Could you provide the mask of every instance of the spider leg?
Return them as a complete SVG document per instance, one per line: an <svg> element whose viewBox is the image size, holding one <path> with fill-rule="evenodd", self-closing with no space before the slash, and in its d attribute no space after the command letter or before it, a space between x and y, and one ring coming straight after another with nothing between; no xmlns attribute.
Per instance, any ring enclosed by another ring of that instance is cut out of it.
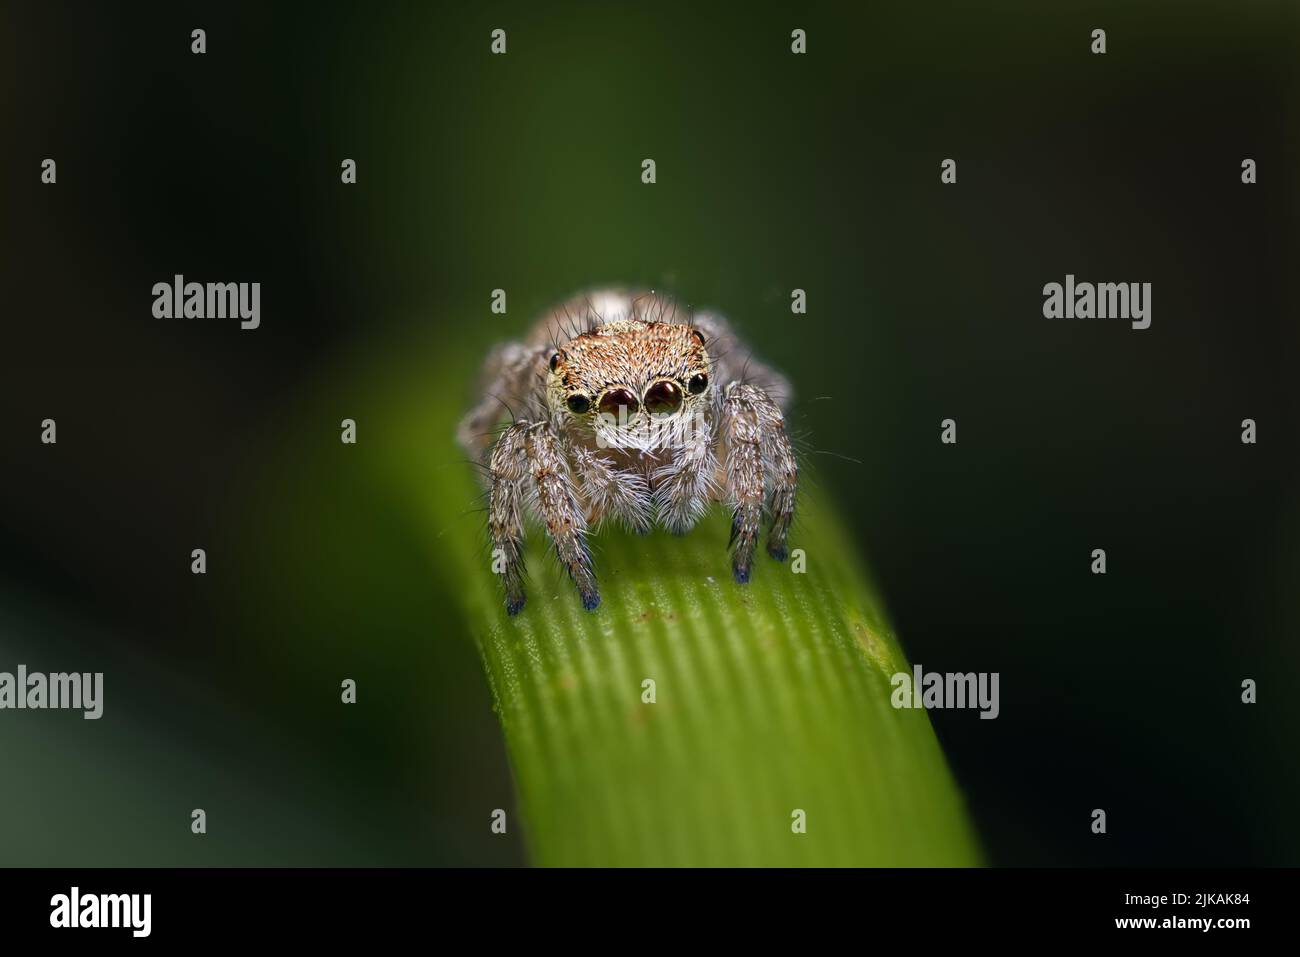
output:
<svg viewBox="0 0 1300 957"><path fill-rule="evenodd" d="M741 583L748 582L766 498L772 515L772 523L768 541L768 552L775 560L784 561L787 553L787 535L794 512L797 485L797 464L787 436L779 406L761 388L733 381L725 388L722 417L726 445L726 499L733 512L732 533L734 578Z"/></svg>
<svg viewBox="0 0 1300 957"><path fill-rule="evenodd" d="M789 529L794 516L798 479L798 468L792 445L786 432L782 412L776 402L765 391L751 386L754 401L758 408L761 434L761 444L766 483L769 491L767 506L771 519L767 548L769 556L784 563L788 554L787 543Z"/></svg>
<svg viewBox="0 0 1300 957"><path fill-rule="evenodd" d="M537 495L536 504L559 559L579 591L585 610L595 610L600 601L589 549L585 538L586 520L564 452L558 439L550 427L544 422L531 425L525 431L525 451Z"/></svg>
<svg viewBox="0 0 1300 957"><path fill-rule="evenodd" d="M490 481L488 521L493 551L494 571L499 571L504 585L507 613L513 616L524 606L522 546L524 535L521 507L524 499L524 482L528 475L526 453L527 423L516 423L503 432L493 448L489 460L489 477Z"/></svg>
<svg viewBox="0 0 1300 957"><path fill-rule="evenodd" d="M586 521L563 451L552 430L544 423L518 421L504 429L489 457L490 486L488 520L493 549L494 569L502 575L507 613L514 616L522 609L526 598L523 585L523 552L524 530L522 511L531 491L535 496L533 503L555 547L558 558L578 588L584 608L591 611L600 604L589 550L585 541Z"/></svg>
<svg viewBox="0 0 1300 957"><path fill-rule="evenodd" d="M742 584L749 581L754 550L761 523L764 494L760 420L758 410L745 385L734 381L726 387L723 403L723 426L727 441L725 464L726 482L726 499L732 510L731 543L733 547L733 574L736 581Z"/></svg>

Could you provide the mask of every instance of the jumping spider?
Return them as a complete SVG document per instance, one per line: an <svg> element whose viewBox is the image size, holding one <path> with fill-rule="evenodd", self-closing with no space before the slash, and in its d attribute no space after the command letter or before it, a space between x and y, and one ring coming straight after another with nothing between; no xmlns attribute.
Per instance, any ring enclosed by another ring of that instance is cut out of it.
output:
<svg viewBox="0 0 1300 957"><path fill-rule="evenodd" d="M797 462L782 419L790 391L781 376L749 356L726 321L714 313L684 313L662 295L604 291L565 302L544 315L526 341L499 344L484 363L481 399L460 422L458 440L470 458L484 465L494 569L503 575L507 613L516 614L525 603L522 561L525 512L539 517L588 611L598 607L599 595L587 539L588 530L610 516L643 533L656 523L679 535L691 529L713 502L724 502L732 510L733 577L747 583L764 512L772 519L767 546L770 556L784 562L797 489Z"/></svg>

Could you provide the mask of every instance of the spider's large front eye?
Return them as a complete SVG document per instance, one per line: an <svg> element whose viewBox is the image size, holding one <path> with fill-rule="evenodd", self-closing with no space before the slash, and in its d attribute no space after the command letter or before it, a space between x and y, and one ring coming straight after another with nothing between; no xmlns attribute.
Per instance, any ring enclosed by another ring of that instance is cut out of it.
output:
<svg viewBox="0 0 1300 957"><path fill-rule="evenodd" d="M628 390L623 388L616 388L605 393L600 399L599 406L601 412L616 418L620 415L620 407L626 408L624 415L629 416L633 415L638 411L639 405L637 398Z"/></svg>
<svg viewBox="0 0 1300 957"><path fill-rule="evenodd" d="M668 414L677 411L680 407L682 400L682 390L676 383L670 380L660 380L652 385L644 395L644 404L647 411L652 414Z"/></svg>
<svg viewBox="0 0 1300 957"><path fill-rule="evenodd" d="M568 397L566 404L568 409L575 414L585 414L590 408L590 401L588 397L582 394L575 394Z"/></svg>
<svg viewBox="0 0 1300 957"><path fill-rule="evenodd" d="M704 373L700 373L691 377L688 383L688 388L691 394L697 395L703 392L708 386L708 376Z"/></svg>

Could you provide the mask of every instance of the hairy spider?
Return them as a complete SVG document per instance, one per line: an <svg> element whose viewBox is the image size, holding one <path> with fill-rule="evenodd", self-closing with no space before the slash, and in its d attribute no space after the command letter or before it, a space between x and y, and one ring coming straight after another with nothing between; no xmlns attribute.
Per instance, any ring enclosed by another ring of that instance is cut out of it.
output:
<svg viewBox="0 0 1300 957"><path fill-rule="evenodd" d="M588 611L599 606L599 593L586 535L607 517L643 533L656 523L679 535L691 529L713 502L724 502L732 511L733 574L737 583L747 583L764 512L771 520L767 549L771 557L784 562L796 495L797 464L782 418L791 393L783 377L748 356L727 321L714 313L680 311L668 297L611 290L578 297L544 314L526 341L498 344L485 362L480 400L461 421L457 439L470 457L484 466L488 492L488 520L495 570L503 576L507 613L516 614L524 604L522 553L525 514L539 517Z"/></svg>

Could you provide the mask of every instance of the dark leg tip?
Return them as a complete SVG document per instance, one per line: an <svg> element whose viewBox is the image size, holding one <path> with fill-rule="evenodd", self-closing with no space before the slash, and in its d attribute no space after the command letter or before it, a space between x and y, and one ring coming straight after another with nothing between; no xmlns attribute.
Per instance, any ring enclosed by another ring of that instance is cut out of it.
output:
<svg viewBox="0 0 1300 957"><path fill-rule="evenodd" d="M739 584L746 584L750 581L751 570L749 566L735 566L733 569L734 580Z"/></svg>
<svg viewBox="0 0 1300 957"><path fill-rule="evenodd" d="M581 599L584 610L589 611L594 611L600 604L600 598L598 592L583 593Z"/></svg>
<svg viewBox="0 0 1300 957"><path fill-rule="evenodd" d="M788 552L786 546L769 546L768 551L769 555L775 560L779 562L785 562L788 556Z"/></svg>
<svg viewBox="0 0 1300 957"><path fill-rule="evenodd" d="M506 602L506 609L508 616L515 616L524 607L525 601L525 596L520 595L518 596L507 597Z"/></svg>

